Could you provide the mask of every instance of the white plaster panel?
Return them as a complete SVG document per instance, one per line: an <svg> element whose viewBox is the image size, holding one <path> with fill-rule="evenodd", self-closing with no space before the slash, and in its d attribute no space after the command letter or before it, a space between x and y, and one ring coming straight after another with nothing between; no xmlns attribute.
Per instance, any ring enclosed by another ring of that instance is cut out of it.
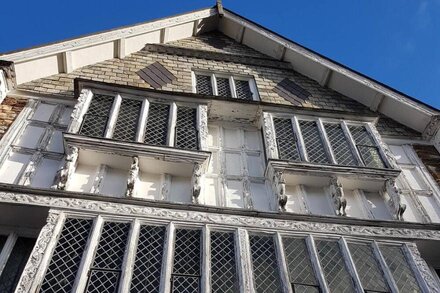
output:
<svg viewBox="0 0 440 293"><path fill-rule="evenodd" d="M388 220L392 220L391 214L390 213L382 196L377 192L364 192L366 198L367 204L375 219Z"/></svg>
<svg viewBox="0 0 440 293"><path fill-rule="evenodd" d="M56 173L60 166L60 161L46 158L43 158L39 164L33 177L32 176L31 186L33 187L46 188L50 188L53 184L53 183Z"/></svg>
<svg viewBox="0 0 440 293"><path fill-rule="evenodd" d="M213 174L218 173L219 169L218 152L214 151L212 151L211 157L208 166L208 172L209 174Z"/></svg>
<svg viewBox="0 0 440 293"><path fill-rule="evenodd" d="M128 175L128 171L123 169L111 168L109 167L105 173L99 193L105 195L109 195L115 197L124 197L126 188L126 184Z"/></svg>
<svg viewBox="0 0 440 293"><path fill-rule="evenodd" d="M161 199L161 193L160 195L161 187L161 174L156 174L144 172L140 172L139 176L139 180L135 187L134 197L146 199L159 200Z"/></svg>
<svg viewBox="0 0 440 293"><path fill-rule="evenodd" d="M287 212L298 213L302 213L302 211L301 207L303 203L302 202L302 197L300 189L300 187L296 185L295 186L291 185L287 185L286 188L286 194L287 198L286 209Z"/></svg>
<svg viewBox="0 0 440 293"><path fill-rule="evenodd" d="M225 193L226 201L226 207L244 208L243 193L243 184L241 181L237 180L227 180L226 183L226 195Z"/></svg>
<svg viewBox="0 0 440 293"><path fill-rule="evenodd" d="M251 150L261 150L261 139L260 132L256 131L245 131L244 133L245 139L245 143L246 149Z"/></svg>
<svg viewBox="0 0 440 293"><path fill-rule="evenodd" d="M393 145L389 145L389 147L395 158L398 164L412 164L412 163L406 154L403 147L401 146Z"/></svg>
<svg viewBox="0 0 440 293"><path fill-rule="evenodd" d="M190 23L187 23L172 27L169 28L167 42L169 42L185 38L191 37L193 33L193 22L188 22Z"/></svg>
<svg viewBox="0 0 440 293"><path fill-rule="evenodd" d="M216 178L208 178L208 177L204 179L204 183L202 187L203 195L202 195L200 200L203 204L207 205L211 205L213 206L217 205L217 199L219 194L218 189L218 179Z"/></svg>
<svg viewBox="0 0 440 293"><path fill-rule="evenodd" d="M323 188L319 187L310 186L306 186L305 188L307 199L309 203L309 207L312 214L325 215L333 215L335 214L332 208L330 207L329 200Z"/></svg>
<svg viewBox="0 0 440 293"><path fill-rule="evenodd" d="M237 129L224 128L224 147L229 148L240 148L241 146L241 139L239 130Z"/></svg>
<svg viewBox="0 0 440 293"><path fill-rule="evenodd" d="M424 180L421 176L422 176L419 171L416 167L402 167L402 173L412 190L424 190L428 189L428 187Z"/></svg>
<svg viewBox="0 0 440 293"><path fill-rule="evenodd" d="M191 178L189 177L173 176L171 182L170 196L169 200L173 202L188 203L192 202L191 193Z"/></svg>
<svg viewBox="0 0 440 293"><path fill-rule="evenodd" d="M207 142L208 140L208 146L211 147L216 147L218 146L219 134L219 128L216 126L209 126L208 129L208 137Z"/></svg>
<svg viewBox="0 0 440 293"><path fill-rule="evenodd" d="M270 211L269 200L266 188L266 185L263 183L258 183L252 182L250 185L251 192L252 196L252 201L253 207L255 210L266 211Z"/></svg>
<svg viewBox="0 0 440 293"><path fill-rule="evenodd" d="M403 215L403 217L405 221L414 222L419 222L420 220L418 214L419 216L419 213L416 208L412 200L408 194L403 194L401 197L401 202L406 205L406 209Z"/></svg>
<svg viewBox="0 0 440 293"><path fill-rule="evenodd" d="M355 193L353 190L344 190L344 194L347 201L346 212L348 217L365 218L365 216L363 212L362 204L359 198Z"/></svg>
<svg viewBox="0 0 440 293"><path fill-rule="evenodd" d="M250 176L257 177L262 177L264 176L264 172L263 163L261 157L258 155L247 154L247 165L248 171Z"/></svg>
<svg viewBox="0 0 440 293"><path fill-rule="evenodd" d="M29 161L31 156L26 154L22 154L11 152L9 156L6 160L2 165L0 169L0 181L6 183L13 183L19 176L21 171L25 168Z"/></svg>
<svg viewBox="0 0 440 293"><path fill-rule="evenodd" d="M71 182L68 187L68 190L80 192L90 192L91 188L93 184L97 168L96 166L87 165L83 164L79 164L75 171L75 172L72 176Z"/></svg>
<svg viewBox="0 0 440 293"><path fill-rule="evenodd" d="M128 54L139 51L144 48L144 46L148 43L160 43L160 30L155 31L151 32L148 33L135 36L128 38L125 41L125 53Z"/></svg>
<svg viewBox="0 0 440 293"><path fill-rule="evenodd" d="M62 59L59 55L52 55L50 56L44 57L27 61L20 63L15 63L16 81L18 85L27 82L40 78L60 73L60 68L63 66Z"/></svg>
<svg viewBox="0 0 440 293"><path fill-rule="evenodd" d="M433 195L419 195L418 198L422 204L424 208L433 222L438 223L440 222L440 212L439 207Z"/></svg>
<svg viewBox="0 0 440 293"><path fill-rule="evenodd" d="M99 45L88 47L72 51L72 57L73 69L75 69L88 65L114 58L114 42L104 43Z"/></svg>
<svg viewBox="0 0 440 293"><path fill-rule="evenodd" d="M238 176L241 175L242 166L241 165L241 158L240 154L234 153L225 153L226 170L226 174L229 175L234 175Z"/></svg>

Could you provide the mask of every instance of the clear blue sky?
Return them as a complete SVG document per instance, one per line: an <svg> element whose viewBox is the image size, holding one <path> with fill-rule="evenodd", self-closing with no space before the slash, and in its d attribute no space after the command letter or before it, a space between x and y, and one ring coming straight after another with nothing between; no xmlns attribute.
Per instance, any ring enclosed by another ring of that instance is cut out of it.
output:
<svg viewBox="0 0 440 293"><path fill-rule="evenodd" d="M223 0L225 7L303 45L431 105L440 109L440 0L343 0L283 0L264 1L260 0ZM142 0L108 1L88 0L62 1L58 0L24 1L2 1L2 29L0 35L0 53L95 32L215 5L215 0L164 0L160 1Z"/></svg>

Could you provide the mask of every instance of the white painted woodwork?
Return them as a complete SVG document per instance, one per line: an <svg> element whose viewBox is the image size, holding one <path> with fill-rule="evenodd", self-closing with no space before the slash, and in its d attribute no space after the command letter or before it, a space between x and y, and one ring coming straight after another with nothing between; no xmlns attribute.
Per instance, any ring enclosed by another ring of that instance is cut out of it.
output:
<svg viewBox="0 0 440 293"><path fill-rule="evenodd" d="M32 178L31 185L33 187L45 188L49 188L53 185L55 176L57 171L60 167L60 160L58 160L47 158L42 158L42 160L40 161Z"/></svg>
<svg viewBox="0 0 440 293"><path fill-rule="evenodd" d="M287 197L286 210L288 212L297 213L301 214L306 213L304 206L305 206L305 195L300 185L286 185L286 193Z"/></svg>
<svg viewBox="0 0 440 293"><path fill-rule="evenodd" d="M139 172L139 180L135 186L134 197L138 198L154 200L161 200L161 178L160 174L156 174L147 172Z"/></svg>
<svg viewBox="0 0 440 293"><path fill-rule="evenodd" d="M94 182L97 166L93 166L84 164L79 164L74 173L68 187L68 190L80 192L90 192Z"/></svg>
<svg viewBox="0 0 440 293"><path fill-rule="evenodd" d="M128 170L112 168L108 167L104 175L99 191L100 194L107 195L115 197L123 197L125 193L126 187L126 179L128 176Z"/></svg>
<svg viewBox="0 0 440 293"><path fill-rule="evenodd" d="M348 190L344 189L344 195L347 201L346 212L348 217L365 218L366 218L366 216L363 208L362 203L356 191L354 190Z"/></svg>
<svg viewBox="0 0 440 293"><path fill-rule="evenodd" d="M78 50L72 50L72 68L75 69L88 65L114 58L114 52L115 46L113 42L104 43L99 45L89 47Z"/></svg>
<svg viewBox="0 0 440 293"><path fill-rule="evenodd" d="M37 58L37 59L20 62L15 63L15 67L16 79L17 84L21 84L27 82L43 77L52 75L57 74L64 71L64 62L62 54L54 54L49 56L41 57Z"/></svg>
<svg viewBox="0 0 440 293"><path fill-rule="evenodd" d="M192 186L191 183L191 178L189 177L173 176L172 175L170 192L169 196L169 200L173 202L187 203L191 203L192 202L191 191Z"/></svg>
<svg viewBox="0 0 440 293"><path fill-rule="evenodd" d="M386 220L392 220L392 217L381 194L378 192L368 192L364 191L364 195L366 199L367 204L367 208L370 210L372 214L375 219Z"/></svg>
<svg viewBox="0 0 440 293"><path fill-rule="evenodd" d="M309 204L310 212L317 215L336 215L330 201L329 197L325 192L324 188L320 187L312 186L305 186L304 189L306 192L307 200Z"/></svg>
<svg viewBox="0 0 440 293"><path fill-rule="evenodd" d="M23 154L11 151L8 157L5 162L1 165L0 170L0 181L6 183L17 183L22 173L31 159L31 155L27 154Z"/></svg>
<svg viewBox="0 0 440 293"><path fill-rule="evenodd" d="M126 38L125 41L125 50L126 54L130 54L140 50L145 47L146 44L151 43L160 43L160 30L159 30L148 33Z"/></svg>

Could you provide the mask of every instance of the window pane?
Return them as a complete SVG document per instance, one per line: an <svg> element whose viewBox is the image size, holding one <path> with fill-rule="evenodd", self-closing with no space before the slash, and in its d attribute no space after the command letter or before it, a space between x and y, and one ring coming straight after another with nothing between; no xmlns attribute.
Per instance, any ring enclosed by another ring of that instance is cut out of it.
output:
<svg viewBox="0 0 440 293"><path fill-rule="evenodd" d="M45 103L40 103L37 107L31 119L34 120L40 121L47 122L49 121L52 114L56 107L56 105L49 104Z"/></svg>
<svg viewBox="0 0 440 293"><path fill-rule="evenodd" d="M383 292L390 292L381 269L378 263L375 258L371 247L367 244L362 244L348 243L349 249L356 267L357 272L361 281L363 288L368 291Z"/></svg>
<svg viewBox="0 0 440 293"><path fill-rule="evenodd" d="M32 178L31 187L50 188L53 184L56 173L60 166L60 160L51 159L47 158L43 158L39 164L38 165L35 173Z"/></svg>
<svg viewBox="0 0 440 293"><path fill-rule="evenodd" d="M58 121L59 124L64 125L68 125L70 121L72 112L73 112L73 108L69 107L65 107Z"/></svg>
<svg viewBox="0 0 440 293"><path fill-rule="evenodd" d="M289 238L287 237L283 239L284 252L286 259L290 282L295 283L306 285L318 286L318 285L309 255L306 244L304 239L296 238ZM299 292L309 292L300 290Z"/></svg>
<svg viewBox="0 0 440 293"><path fill-rule="evenodd" d="M222 78L218 77L216 78L217 82L217 91L219 96L231 97L231 91L230 87L229 80L228 78Z"/></svg>
<svg viewBox="0 0 440 293"><path fill-rule="evenodd" d="M208 95L212 95L213 93L211 81L211 77L210 76L200 75L196 75L196 90L198 94Z"/></svg>
<svg viewBox="0 0 440 293"><path fill-rule="evenodd" d="M0 277L0 292L13 292L17 284L25 266L33 248L35 241L35 239L19 237L16 242L10 255Z"/></svg>
<svg viewBox="0 0 440 293"><path fill-rule="evenodd" d="M250 88L249 81L245 80L235 80L236 94L236 95L238 99L249 100L253 100L253 97L252 92Z"/></svg>
<svg viewBox="0 0 440 293"><path fill-rule="evenodd" d="M142 101L129 99L123 99L121 105L118 116L113 135L113 138L117 140L130 141L135 141L136 139L137 129L139 117L142 105Z"/></svg>
<svg viewBox="0 0 440 293"><path fill-rule="evenodd" d="M55 130L52 134L50 138L49 142L46 148L47 151L60 153L64 153L64 148L62 131L58 130Z"/></svg>
<svg viewBox="0 0 440 293"><path fill-rule="evenodd" d="M91 103L87 112L84 119L81 129L79 133L83 135L91 136L96 137L102 137L104 136L113 102L114 98L110 96L95 94L92 99Z"/></svg>
<svg viewBox="0 0 440 293"><path fill-rule="evenodd" d="M380 249L389 268L393 276L395 282L400 292L421 292L415 277L405 257L401 248L394 246L389 246L381 245Z"/></svg>
<svg viewBox="0 0 440 293"><path fill-rule="evenodd" d="M200 280L201 242L201 231L199 230L176 229L175 236L175 240L174 261L172 279L172 292L178 293L185 292L194 292L196 293L200 291Z"/></svg>
<svg viewBox="0 0 440 293"><path fill-rule="evenodd" d="M239 287L236 269L235 254L234 235L233 233L219 232L212 232L210 236L211 238L211 282L212 292L225 293L232 292L230 293L239 292Z"/></svg>
<svg viewBox="0 0 440 293"><path fill-rule="evenodd" d="M355 158L351 150L347 139L344 134L343 130L339 124L324 124L328 139L332 148L337 164L342 165L347 165L352 166L357 165Z"/></svg>
<svg viewBox="0 0 440 293"><path fill-rule="evenodd" d="M45 131L45 129L46 128L29 125L26 127L24 131L15 144L16 145L23 147L32 149L36 149Z"/></svg>
<svg viewBox="0 0 440 293"><path fill-rule="evenodd" d="M329 241L317 240L316 245L321 265L329 288L331 292L345 293L346 292L348 293L355 292L353 285L352 280L349 274L345 265L344 260L339 247L338 243L334 241Z"/></svg>
<svg viewBox="0 0 440 293"><path fill-rule="evenodd" d="M92 225L92 220L68 218L65 222L60 236L41 287L40 293L50 293L54 292L61 293L67 293L71 292L77 273Z"/></svg>
<svg viewBox="0 0 440 293"><path fill-rule="evenodd" d="M282 289L275 250L274 240L272 236L250 235L250 246L252 259L254 279L256 292L282 292Z"/></svg>
<svg viewBox="0 0 440 293"><path fill-rule="evenodd" d="M198 148L198 132L196 127L197 119L197 109L193 108L185 107L178 107L177 112L177 116L175 138L175 147L179 148L197 150Z"/></svg>
<svg viewBox="0 0 440 293"><path fill-rule="evenodd" d="M299 123L301 131L308 157L309 161L315 163L328 164L329 162L317 125L315 121L305 121L301 120Z"/></svg>
<svg viewBox="0 0 440 293"><path fill-rule="evenodd" d="M165 233L165 227L155 226L141 226L136 254L136 257L134 266L130 292L132 293L155 292L159 292L160 279Z"/></svg>
<svg viewBox="0 0 440 293"><path fill-rule="evenodd" d="M88 285L86 291L89 293L114 292L118 286L127 239L130 226L128 223L105 222L103 226L94 261L90 271Z"/></svg>
<svg viewBox="0 0 440 293"><path fill-rule="evenodd" d="M285 160L299 161L300 160L296 142L296 138L293 131L292 124L290 119L286 119L274 118L273 120L275 128L276 134L276 140L278 148L279 158Z"/></svg>
<svg viewBox="0 0 440 293"><path fill-rule="evenodd" d="M349 125L348 127L355 142L357 146L359 152L366 166L374 168L386 168L382 160L377 146L373 139L368 132L364 126L359 126Z"/></svg>
<svg viewBox="0 0 440 293"><path fill-rule="evenodd" d="M349 125L348 127L353 138L353 139L357 145L372 146L376 146L375 142L374 141L371 137L368 132L365 128L364 126L359 126Z"/></svg>
<svg viewBox="0 0 440 293"><path fill-rule="evenodd" d="M144 139L144 143L154 145L166 145L167 141L168 127L169 114L170 110L170 106L165 104L150 103L148 113L148 118L146 126L145 134Z"/></svg>

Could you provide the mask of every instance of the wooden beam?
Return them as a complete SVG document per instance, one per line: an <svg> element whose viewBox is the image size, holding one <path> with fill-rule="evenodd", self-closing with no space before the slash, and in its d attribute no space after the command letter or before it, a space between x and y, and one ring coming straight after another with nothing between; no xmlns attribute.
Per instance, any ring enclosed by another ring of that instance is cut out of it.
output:
<svg viewBox="0 0 440 293"><path fill-rule="evenodd" d="M69 73L73 71L73 62L72 55L71 51L64 51L62 57L63 55L63 65L64 73Z"/></svg>
<svg viewBox="0 0 440 293"><path fill-rule="evenodd" d="M124 58L125 58L126 54L125 46L126 42L125 43L125 38L122 38L116 41L116 57L121 59Z"/></svg>
<svg viewBox="0 0 440 293"><path fill-rule="evenodd" d="M331 69L327 68L326 68L319 83L321 86L326 87L328 84L331 77L333 71Z"/></svg>
<svg viewBox="0 0 440 293"><path fill-rule="evenodd" d="M160 42L164 44L165 43L168 41L169 32L169 28L167 27L162 29L161 28L160 35Z"/></svg>
<svg viewBox="0 0 440 293"><path fill-rule="evenodd" d="M193 28L193 36L196 36L198 32L198 27L200 23L200 19L198 19L194 21L193 24L194 25Z"/></svg>
<svg viewBox="0 0 440 293"><path fill-rule="evenodd" d="M235 39L235 41L241 44L242 43L246 27L242 26L241 27L237 33Z"/></svg>
<svg viewBox="0 0 440 293"><path fill-rule="evenodd" d="M380 93L376 93L375 97L373 98L372 99L370 106L369 105L370 110L375 111L379 111L380 107L382 103L385 98L385 96L384 95Z"/></svg>

